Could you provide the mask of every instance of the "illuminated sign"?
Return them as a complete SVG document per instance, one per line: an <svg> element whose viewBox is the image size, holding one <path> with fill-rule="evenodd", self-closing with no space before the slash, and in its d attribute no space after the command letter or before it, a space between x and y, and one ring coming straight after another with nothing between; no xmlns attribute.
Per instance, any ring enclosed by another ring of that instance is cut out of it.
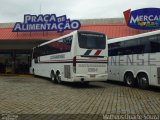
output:
<svg viewBox="0 0 160 120"><path fill-rule="evenodd" d="M24 32L45 31L52 31L63 32L65 30L78 30L80 27L81 26L80 21L76 20L71 20L66 17L66 15L61 16L57 17L56 16L55 14L49 14L43 15L41 14L37 16L38 15L33 15L28 14L24 15L24 22L16 22L15 26L14 24L13 32Z"/></svg>
<svg viewBox="0 0 160 120"><path fill-rule="evenodd" d="M131 9L128 10L124 12L124 15L127 25L132 28L139 29L147 30L152 29L160 28L160 8L143 8L145 9L140 9L132 11L131 10Z"/></svg>

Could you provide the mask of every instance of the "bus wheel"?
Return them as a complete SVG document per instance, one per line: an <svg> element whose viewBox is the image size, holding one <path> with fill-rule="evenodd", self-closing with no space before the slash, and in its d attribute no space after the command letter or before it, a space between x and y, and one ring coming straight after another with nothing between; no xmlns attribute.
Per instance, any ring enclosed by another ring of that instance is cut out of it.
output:
<svg viewBox="0 0 160 120"><path fill-rule="evenodd" d="M135 85L135 81L134 77L132 73L126 73L124 77L125 84L130 87L133 87Z"/></svg>
<svg viewBox="0 0 160 120"><path fill-rule="evenodd" d="M138 75L137 79L138 77L138 83L140 88L144 89L148 89L149 85L148 76L146 74L142 73L143 74Z"/></svg>
<svg viewBox="0 0 160 120"><path fill-rule="evenodd" d="M55 83L57 82L55 76L54 72L52 70L51 75L51 81Z"/></svg>
<svg viewBox="0 0 160 120"><path fill-rule="evenodd" d="M58 84L61 84L62 83L60 74L57 74L56 76L56 80Z"/></svg>

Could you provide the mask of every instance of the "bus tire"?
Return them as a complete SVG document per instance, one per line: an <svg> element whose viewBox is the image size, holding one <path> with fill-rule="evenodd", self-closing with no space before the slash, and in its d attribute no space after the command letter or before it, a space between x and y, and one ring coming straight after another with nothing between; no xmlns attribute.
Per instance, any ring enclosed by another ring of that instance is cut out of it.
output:
<svg viewBox="0 0 160 120"><path fill-rule="evenodd" d="M148 89L149 87L149 82L147 74L143 73L142 73L140 74L139 74L137 78L138 78L138 84L141 89Z"/></svg>
<svg viewBox="0 0 160 120"><path fill-rule="evenodd" d="M56 80L58 84L61 84L62 83L60 73L58 70L56 73Z"/></svg>
<svg viewBox="0 0 160 120"><path fill-rule="evenodd" d="M51 80L52 82L57 83L55 75L53 71L51 71L51 75L49 76L51 76Z"/></svg>
<svg viewBox="0 0 160 120"><path fill-rule="evenodd" d="M126 85L130 87L134 87L135 85L135 80L133 75L130 71L128 74L127 72L124 76L124 81Z"/></svg>

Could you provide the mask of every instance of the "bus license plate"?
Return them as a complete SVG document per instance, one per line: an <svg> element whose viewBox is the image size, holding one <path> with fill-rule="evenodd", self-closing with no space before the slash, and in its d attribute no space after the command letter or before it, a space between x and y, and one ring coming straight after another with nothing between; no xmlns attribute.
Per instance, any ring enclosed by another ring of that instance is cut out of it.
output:
<svg viewBox="0 0 160 120"><path fill-rule="evenodd" d="M89 76L92 78L95 78L95 74L93 74Z"/></svg>

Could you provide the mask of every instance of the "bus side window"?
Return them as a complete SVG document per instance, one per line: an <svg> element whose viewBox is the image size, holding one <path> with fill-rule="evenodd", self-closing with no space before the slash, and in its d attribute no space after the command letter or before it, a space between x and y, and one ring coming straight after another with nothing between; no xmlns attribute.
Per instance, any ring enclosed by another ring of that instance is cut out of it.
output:
<svg viewBox="0 0 160 120"><path fill-rule="evenodd" d="M133 40L125 41L125 50L126 48L125 53L126 55L131 54L136 54L136 51L135 51L137 47L136 47L138 44L138 39L131 39Z"/></svg>
<svg viewBox="0 0 160 120"><path fill-rule="evenodd" d="M119 55L117 53L117 49L109 49L108 54L110 56L114 56Z"/></svg>
<svg viewBox="0 0 160 120"><path fill-rule="evenodd" d="M123 55L123 52L124 42L115 42L117 43L112 43L108 45L109 52L109 56L112 56Z"/></svg>
<svg viewBox="0 0 160 120"><path fill-rule="evenodd" d="M110 48L108 51L108 56L112 56L112 50Z"/></svg>
<svg viewBox="0 0 160 120"><path fill-rule="evenodd" d="M144 38L139 38L139 44L141 47L141 53L139 54L148 53L150 50L149 44L148 37L142 37Z"/></svg>
<svg viewBox="0 0 160 120"><path fill-rule="evenodd" d="M149 36L150 47L150 51L151 53L160 52L160 36L151 36L150 38Z"/></svg>
<svg viewBox="0 0 160 120"><path fill-rule="evenodd" d="M117 54L120 55L125 55L125 50L123 46L122 48L118 48L117 50Z"/></svg>

